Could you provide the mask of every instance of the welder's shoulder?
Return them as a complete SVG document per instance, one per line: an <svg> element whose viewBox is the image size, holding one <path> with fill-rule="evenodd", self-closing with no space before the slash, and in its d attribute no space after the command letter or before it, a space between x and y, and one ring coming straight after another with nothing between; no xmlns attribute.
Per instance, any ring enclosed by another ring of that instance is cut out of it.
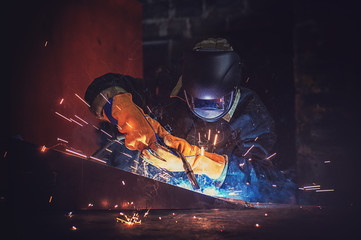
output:
<svg viewBox="0 0 361 240"><path fill-rule="evenodd" d="M235 124L235 122L243 122L241 123L249 122L253 125L257 126L262 122L271 125L273 124L273 120L271 116L260 98L257 93L250 89L245 88L241 88L241 96L239 100L238 104L231 123Z"/></svg>

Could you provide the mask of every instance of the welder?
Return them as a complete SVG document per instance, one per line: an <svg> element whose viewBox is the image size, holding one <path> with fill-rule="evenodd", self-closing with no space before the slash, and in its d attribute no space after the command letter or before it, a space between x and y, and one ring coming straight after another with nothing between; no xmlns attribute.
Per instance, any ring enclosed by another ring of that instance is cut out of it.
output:
<svg viewBox="0 0 361 240"><path fill-rule="evenodd" d="M109 73L95 79L88 88L85 95L85 99L90 106L90 110L98 117L106 120L115 125L120 133L125 134L125 145L129 150L140 152L141 159L160 169L164 169L175 174L184 172L184 167L179 155L174 153L173 149L185 157L194 172L201 181L201 185L213 185L218 188L241 191L258 181L272 178L272 163L268 157L276 139L276 135L274 131L274 122L266 108L257 95L252 90L239 86L242 78L242 65L238 55L226 39L219 39L211 38L200 42L189 52L184 55L182 72L168 100L156 105L158 111L152 111L154 104L146 97L147 91L142 80L121 74Z"/></svg>

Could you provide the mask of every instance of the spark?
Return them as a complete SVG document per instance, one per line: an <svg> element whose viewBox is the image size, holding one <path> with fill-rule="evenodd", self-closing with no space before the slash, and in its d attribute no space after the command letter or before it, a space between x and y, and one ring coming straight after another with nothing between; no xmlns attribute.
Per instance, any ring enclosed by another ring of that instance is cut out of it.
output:
<svg viewBox="0 0 361 240"><path fill-rule="evenodd" d="M272 154L266 158L268 160L276 155L277 153L276 152Z"/></svg>
<svg viewBox="0 0 361 240"><path fill-rule="evenodd" d="M315 191L318 192L332 192L336 190L333 189L321 189L323 190L320 189Z"/></svg>
<svg viewBox="0 0 361 240"><path fill-rule="evenodd" d="M201 156L204 156L204 147L201 147Z"/></svg>
<svg viewBox="0 0 361 240"><path fill-rule="evenodd" d="M78 156L85 158L88 158L86 155L79 153L75 151L69 149L65 149L67 153L68 152Z"/></svg>
<svg viewBox="0 0 361 240"><path fill-rule="evenodd" d="M327 164L331 163L331 161L324 161L325 164Z"/></svg>
<svg viewBox="0 0 361 240"><path fill-rule="evenodd" d="M86 124L88 124L88 122L87 122L78 116L76 115L74 115L75 117L81 121Z"/></svg>
<svg viewBox="0 0 361 240"><path fill-rule="evenodd" d="M73 213L71 212L70 212L66 215L70 218L74 217L73 216Z"/></svg>
<svg viewBox="0 0 361 240"><path fill-rule="evenodd" d="M257 222L255 225L258 229L260 226Z"/></svg>
<svg viewBox="0 0 361 240"><path fill-rule="evenodd" d="M209 129L208 134L208 142L210 140L211 134L211 129Z"/></svg>
<svg viewBox="0 0 361 240"><path fill-rule="evenodd" d="M57 138L57 141L62 141L60 142L68 143L68 141L60 138Z"/></svg>
<svg viewBox="0 0 361 240"><path fill-rule="evenodd" d="M242 155L244 157L245 156L253 149L254 145L253 145L246 151L247 152Z"/></svg>
<svg viewBox="0 0 361 240"><path fill-rule="evenodd" d="M89 156L90 159L100 162L106 164L106 161L102 160L92 156Z"/></svg>
<svg viewBox="0 0 361 240"><path fill-rule="evenodd" d="M71 230L76 231L77 229L77 227L73 226L72 226Z"/></svg>
<svg viewBox="0 0 361 240"><path fill-rule="evenodd" d="M317 187L315 188L306 188L303 190L310 191L318 190L321 188Z"/></svg>
<svg viewBox="0 0 361 240"><path fill-rule="evenodd" d="M107 148L105 148L105 150L111 153L112 153L112 150L111 150Z"/></svg>
<svg viewBox="0 0 361 240"><path fill-rule="evenodd" d="M246 163L243 163L239 164L240 167L243 168L245 164Z"/></svg>
<svg viewBox="0 0 361 240"><path fill-rule="evenodd" d="M213 144L215 146L217 142L218 134L215 134L215 136Z"/></svg>
<svg viewBox="0 0 361 240"><path fill-rule="evenodd" d="M254 140L255 141L257 141L259 137L258 135Z"/></svg>
<svg viewBox="0 0 361 240"><path fill-rule="evenodd" d="M114 207L114 208L118 208L118 204L117 203Z"/></svg>
<svg viewBox="0 0 361 240"><path fill-rule="evenodd" d="M82 127L83 127L83 125L71 118L70 119L71 121Z"/></svg>
<svg viewBox="0 0 361 240"><path fill-rule="evenodd" d="M62 102L63 104L64 98L62 98L59 103L61 106Z"/></svg>
<svg viewBox="0 0 361 240"><path fill-rule="evenodd" d="M272 187L274 187L274 188L278 186L275 184L273 184Z"/></svg>
<svg viewBox="0 0 361 240"><path fill-rule="evenodd" d="M121 108L120 107L116 105L116 106L121 112Z"/></svg>
<svg viewBox="0 0 361 240"><path fill-rule="evenodd" d="M264 216L268 216L267 212L266 214L265 212Z"/></svg>
<svg viewBox="0 0 361 240"><path fill-rule="evenodd" d="M125 185L125 181L123 179L122 184L123 185Z"/></svg>
<svg viewBox="0 0 361 240"><path fill-rule="evenodd" d="M193 219L196 219L196 216L193 216Z"/></svg>
<svg viewBox="0 0 361 240"><path fill-rule="evenodd" d="M5 158L7 156L7 152L5 152L3 156Z"/></svg>
<svg viewBox="0 0 361 240"><path fill-rule="evenodd" d="M53 202L52 201L53 196L51 195L49 199L49 203Z"/></svg>
<svg viewBox="0 0 361 240"><path fill-rule="evenodd" d="M149 113L153 113L152 112L148 105L145 107L148 109Z"/></svg>
<svg viewBox="0 0 361 240"><path fill-rule="evenodd" d="M54 113L61 117L65 119L70 122L72 122L71 119L68 118L61 114L57 112Z"/></svg>
<svg viewBox="0 0 361 240"><path fill-rule="evenodd" d="M126 123L130 128L134 128L127 122Z"/></svg>
<svg viewBox="0 0 361 240"><path fill-rule="evenodd" d="M159 221L160 220L163 218L159 217Z"/></svg>
<svg viewBox="0 0 361 240"><path fill-rule="evenodd" d="M75 96L79 99L89 107L91 106L82 98L77 94L75 92Z"/></svg>
<svg viewBox="0 0 361 240"><path fill-rule="evenodd" d="M304 186L303 188L306 189L316 188L320 188L322 186L318 185L312 185L308 186Z"/></svg>
<svg viewBox="0 0 361 240"><path fill-rule="evenodd" d="M45 145L43 145L41 149L41 152L45 152L46 150L47 149Z"/></svg>
<svg viewBox="0 0 361 240"><path fill-rule="evenodd" d="M112 135L111 135L102 129L99 130L108 136L108 137L112 138Z"/></svg>
<svg viewBox="0 0 361 240"><path fill-rule="evenodd" d="M94 125L91 125L97 130L99 130L99 128Z"/></svg>
<svg viewBox="0 0 361 240"><path fill-rule="evenodd" d="M198 140L200 144L201 141L200 132L198 132Z"/></svg>
<svg viewBox="0 0 361 240"><path fill-rule="evenodd" d="M101 93L99 94L106 100L108 104L110 104L109 100Z"/></svg>
<svg viewBox="0 0 361 240"><path fill-rule="evenodd" d="M132 156L130 154L122 152L122 154L130 158L132 158Z"/></svg>
<svg viewBox="0 0 361 240"><path fill-rule="evenodd" d="M93 205L94 204L90 203L89 202L88 207L93 207Z"/></svg>
<svg viewBox="0 0 361 240"><path fill-rule="evenodd" d="M45 48L47 46L48 42L49 41L45 41L44 46Z"/></svg>

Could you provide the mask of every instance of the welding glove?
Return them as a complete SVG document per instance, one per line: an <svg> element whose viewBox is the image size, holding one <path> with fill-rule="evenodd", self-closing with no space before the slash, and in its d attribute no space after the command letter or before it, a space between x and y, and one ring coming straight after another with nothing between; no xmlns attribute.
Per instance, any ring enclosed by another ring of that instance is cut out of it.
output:
<svg viewBox="0 0 361 240"><path fill-rule="evenodd" d="M166 134L163 138L165 145L178 151L183 154L191 166L195 174L204 174L213 179L217 179L221 177L225 173L226 169L226 163L229 161L226 155L221 155L214 153L204 152L198 147L194 145L190 145L186 140L173 136L170 134ZM167 148L163 146L156 142L155 142L150 145L150 149L142 150L142 157L153 165L175 172L184 171L183 164L180 158L176 156Z"/></svg>
<svg viewBox="0 0 361 240"><path fill-rule="evenodd" d="M157 140L155 135L155 131L160 133L163 137L167 132L159 124L158 122L151 124L147 122L153 120L148 116L144 114L143 110L133 103L132 99L132 95L129 93L123 93L113 97L112 108L112 117L117 120L117 126L120 132L126 134L125 139L125 145L128 149L141 151L149 146L152 142L156 142Z"/></svg>

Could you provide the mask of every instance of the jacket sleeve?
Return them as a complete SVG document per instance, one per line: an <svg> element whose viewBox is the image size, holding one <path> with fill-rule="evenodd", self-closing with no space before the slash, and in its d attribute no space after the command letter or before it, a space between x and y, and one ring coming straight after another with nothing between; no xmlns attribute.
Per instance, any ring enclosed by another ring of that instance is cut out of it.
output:
<svg viewBox="0 0 361 240"><path fill-rule="evenodd" d="M254 160L261 160L268 157L276 141L276 136L274 128L274 122L271 116L265 106L257 95L252 91L247 89L242 91L244 95L240 101L235 118L231 123L231 129L237 136L235 141L236 145L234 152L237 156Z"/></svg>

